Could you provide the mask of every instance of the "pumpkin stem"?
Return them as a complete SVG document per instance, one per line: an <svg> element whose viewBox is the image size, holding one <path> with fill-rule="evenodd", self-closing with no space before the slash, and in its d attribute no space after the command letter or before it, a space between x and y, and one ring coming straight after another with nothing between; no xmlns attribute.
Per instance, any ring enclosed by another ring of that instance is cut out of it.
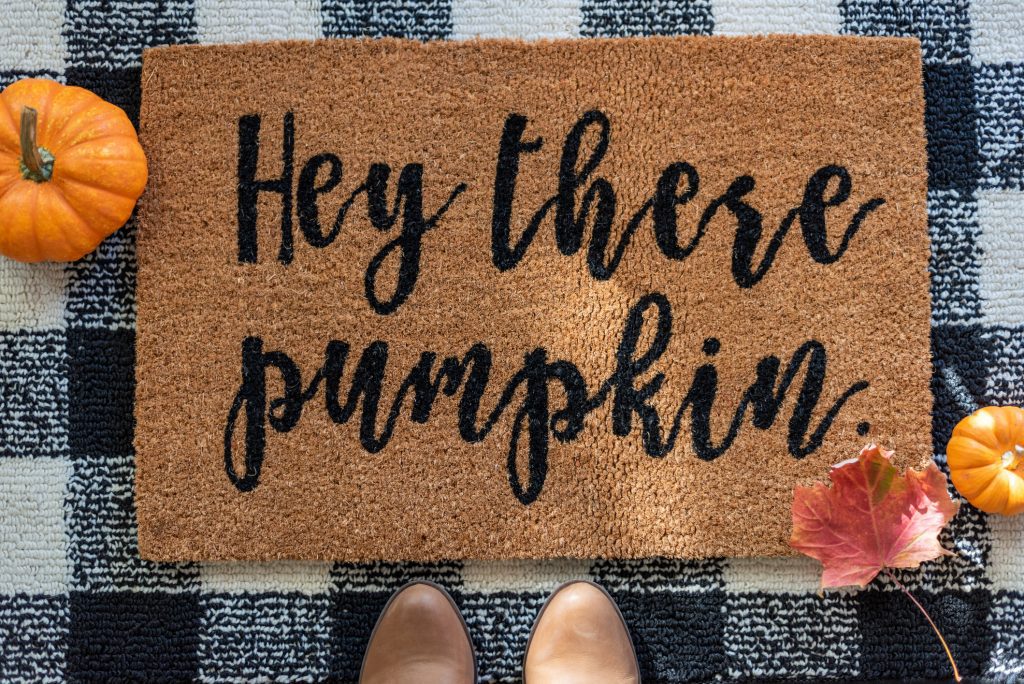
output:
<svg viewBox="0 0 1024 684"><path fill-rule="evenodd" d="M914 604L922 613L937 636L946 653L953 670L953 675L956 682L961 682L962 678L960 674L956 663L949 647L943 636L925 608L909 590L906 586L901 583L890 569L885 568L885 571L889 578Z"/></svg>
<svg viewBox="0 0 1024 684"><path fill-rule="evenodd" d="M49 180L52 174L54 156L48 150L37 146L37 126L38 114L37 110L31 107L26 106L22 108L20 122L21 170L24 178L39 182L43 182Z"/></svg>

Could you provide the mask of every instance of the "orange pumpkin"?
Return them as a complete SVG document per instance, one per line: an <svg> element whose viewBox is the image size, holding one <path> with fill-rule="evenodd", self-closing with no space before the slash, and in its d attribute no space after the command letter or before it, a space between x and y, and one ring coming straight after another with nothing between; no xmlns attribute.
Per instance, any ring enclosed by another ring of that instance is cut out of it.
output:
<svg viewBox="0 0 1024 684"><path fill-rule="evenodd" d="M972 504L984 512L1011 515L1024 511L1024 410L1016 406L982 408L963 419L955 428L947 447L947 459L954 487Z"/></svg>
<svg viewBox="0 0 1024 684"><path fill-rule="evenodd" d="M73 261L94 250L101 241L127 222L148 178L146 159L130 120L121 109L84 89L41 79L25 79L8 86L0 95L0 254L21 261Z"/></svg>

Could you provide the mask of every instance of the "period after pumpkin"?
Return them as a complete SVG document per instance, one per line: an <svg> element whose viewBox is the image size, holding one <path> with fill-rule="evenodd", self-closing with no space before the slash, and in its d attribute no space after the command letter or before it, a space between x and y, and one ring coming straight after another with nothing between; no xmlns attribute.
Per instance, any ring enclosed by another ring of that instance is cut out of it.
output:
<svg viewBox="0 0 1024 684"><path fill-rule="evenodd" d="M12 84L0 94L0 254L23 262L73 261L89 253L127 221L147 182L148 166L134 128L124 111L87 90L44 79L23 79Z"/></svg>
<svg viewBox="0 0 1024 684"><path fill-rule="evenodd" d="M973 505L984 512L1012 515L1024 512L1024 409L1012 406L982 408L963 419L954 429L947 447L947 459L954 487Z"/></svg>

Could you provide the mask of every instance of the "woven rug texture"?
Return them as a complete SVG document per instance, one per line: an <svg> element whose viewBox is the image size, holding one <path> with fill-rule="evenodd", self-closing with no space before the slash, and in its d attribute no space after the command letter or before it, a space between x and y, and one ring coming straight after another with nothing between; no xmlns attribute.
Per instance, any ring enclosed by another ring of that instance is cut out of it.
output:
<svg viewBox="0 0 1024 684"><path fill-rule="evenodd" d="M816 595L819 567L810 559L586 561L355 565L322 563L154 564L138 558L133 495L135 227L132 222L85 259L72 265L24 265L0 259L0 681L283 681L354 681L373 623L391 591L413 578L428 578L449 587L466 617L477 648L481 682L519 681L521 656L533 619L549 591L566 579L583 576L603 583L618 601L635 641L645 683L748 679L844 680L947 677L950 668L930 628L895 586L880 580L864 591ZM0 14L0 86L25 76L44 76L86 87L121 106L138 122L141 51L148 46L317 37L399 36L428 40L490 36L536 38L680 34L811 33L918 36L923 45L929 165L928 211L932 248L933 447L938 463L954 423L977 406L1024 402L1024 0L526 0L27 0L8 3ZM958 555L899 576L929 608L966 675L996 681L1024 679L1024 518L990 518L965 505L944 540Z"/></svg>

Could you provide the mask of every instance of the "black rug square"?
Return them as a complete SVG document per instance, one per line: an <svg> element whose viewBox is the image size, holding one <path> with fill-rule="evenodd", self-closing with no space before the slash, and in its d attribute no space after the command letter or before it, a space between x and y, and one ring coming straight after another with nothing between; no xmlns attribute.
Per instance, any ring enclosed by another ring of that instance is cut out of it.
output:
<svg viewBox="0 0 1024 684"><path fill-rule="evenodd" d="M67 343L69 362L69 414L70 448L73 456L105 454L133 454L133 440L134 420L133 413L134 389L135 333L131 330L111 330L96 328L78 328L67 331Z"/></svg>
<svg viewBox="0 0 1024 684"><path fill-rule="evenodd" d="M198 673L198 653L200 610L198 593L133 592L85 593L73 592L71 596L71 620L68 654L68 678L74 681L179 681L196 679Z"/></svg>

